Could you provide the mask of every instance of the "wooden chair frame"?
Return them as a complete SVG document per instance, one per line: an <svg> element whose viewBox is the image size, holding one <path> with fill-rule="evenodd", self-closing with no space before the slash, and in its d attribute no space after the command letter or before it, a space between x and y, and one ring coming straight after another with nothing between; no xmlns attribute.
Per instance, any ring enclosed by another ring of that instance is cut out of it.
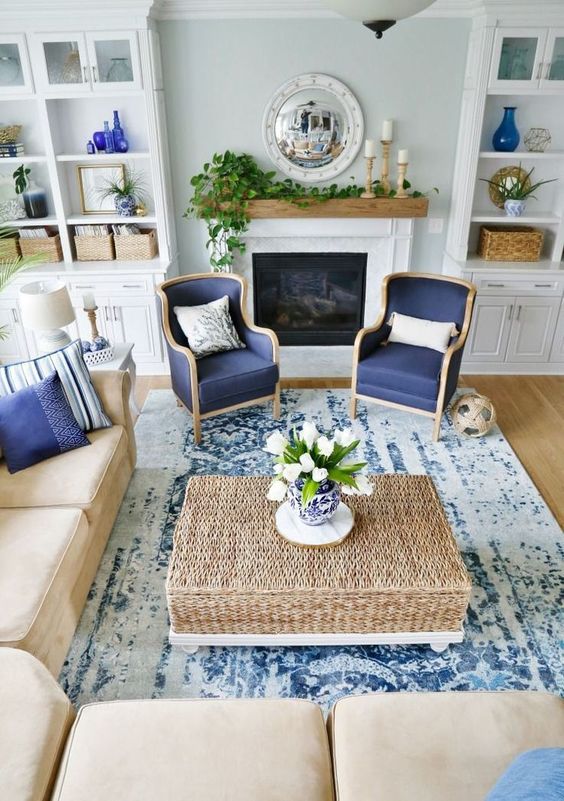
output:
<svg viewBox="0 0 564 801"><path fill-rule="evenodd" d="M381 291L382 305L380 314L374 325L361 329L357 334L354 345L352 374L350 415L352 419L356 418L358 400L375 403L385 406L429 417L434 420L432 439L437 442L440 436L440 428L447 385L448 374L450 363L454 354L464 346L468 335L476 293L476 288L472 283L456 278L435 274L411 272L389 274L383 279ZM365 335L376 332L381 328L385 321L388 302L388 287L390 282L399 278L405 279L416 278L423 278L457 284L466 287L468 291L463 324L458 338L447 350L444 354L439 383L439 389L435 411L428 411L405 405L356 393L357 373L361 343Z"/></svg>
<svg viewBox="0 0 564 801"><path fill-rule="evenodd" d="M272 330L254 325L248 318L246 312L246 302L248 287L246 280L242 277L231 273L199 273L180 276L166 281L157 286L156 290L162 305L162 324L165 337L170 347L177 352L185 356L190 374L192 409L191 412L177 396L177 404L184 407L193 417L193 430L195 443L199 444L201 440L201 421L208 418L230 411L270 401L273 401L273 419L279 419L280 413L280 377L277 383L274 394L228 406L202 414L200 412L199 389L197 367L197 360L189 348L178 344L173 337L169 322L169 307L168 298L164 290L173 285L199 279L222 279L227 278L239 282L241 289L240 301L242 318L245 326L252 331L266 335L271 339L273 350L273 360L279 367L279 344L277 336Z"/></svg>

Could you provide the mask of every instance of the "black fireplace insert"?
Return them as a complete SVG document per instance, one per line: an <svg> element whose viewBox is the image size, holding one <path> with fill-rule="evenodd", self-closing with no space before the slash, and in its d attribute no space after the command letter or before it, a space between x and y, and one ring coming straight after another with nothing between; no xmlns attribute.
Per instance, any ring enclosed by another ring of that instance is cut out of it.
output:
<svg viewBox="0 0 564 801"><path fill-rule="evenodd" d="M255 324L274 329L282 345L345 345L353 343L357 332L364 325L364 315L367 253L254 253L253 258L254 315Z"/></svg>

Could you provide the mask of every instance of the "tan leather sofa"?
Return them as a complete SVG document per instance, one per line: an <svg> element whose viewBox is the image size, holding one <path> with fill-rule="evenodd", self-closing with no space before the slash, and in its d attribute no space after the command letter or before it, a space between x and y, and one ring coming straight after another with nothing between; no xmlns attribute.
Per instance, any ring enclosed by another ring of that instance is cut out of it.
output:
<svg viewBox="0 0 564 801"><path fill-rule="evenodd" d="M56 677L59 673L135 464L136 452L132 421L129 410L130 377L127 372L99 371L92 373L93 382L113 427L89 433L90 446L59 455L13 475L9 475L5 462L0 461L0 645L24 649L38 657Z"/></svg>
<svg viewBox="0 0 564 801"><path fill-rule="evenodd" d="M2 797L14 801L165 801L335 801L481 801L517 753L540 746L564 746L564 703L559 698L541 693L386 693L342 699L333 709L328 722L329 738L319 707L310 702L290 699L172 700L119 701L86 705L76 715L63 692L42 665L25 651L0 648L0 782Z"/></svg>

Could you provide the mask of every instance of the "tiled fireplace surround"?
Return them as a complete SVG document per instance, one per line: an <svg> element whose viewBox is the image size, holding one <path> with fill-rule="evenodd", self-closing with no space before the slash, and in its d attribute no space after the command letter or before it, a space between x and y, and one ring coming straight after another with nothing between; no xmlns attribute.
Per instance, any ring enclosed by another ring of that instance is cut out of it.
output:
<svg viewBox="0 0 564 801"><path fill-rule="evenodd" d="M373 324L380 311L380 290L383 277L389 273L409 270L414 224L412 219L340 219L274 219L253 221L245 238L247 249L245 254L237 257L233 270L246 278L250 289L247 301L249 318L253 319L253 286L252 253L299 253L360 252L368 254L366 282L365 325ZM352 346L299 345L295 346L280 346L281 373L283 378L308 377L347 377L351 376Z"/></svg>

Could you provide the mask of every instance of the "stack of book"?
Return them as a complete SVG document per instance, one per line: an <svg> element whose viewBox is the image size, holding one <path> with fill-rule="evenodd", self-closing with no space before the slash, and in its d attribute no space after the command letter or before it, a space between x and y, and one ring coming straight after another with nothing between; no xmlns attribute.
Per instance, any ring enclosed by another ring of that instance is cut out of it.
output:
<svg viewBox="0 0 564 801"><path fill-rule="evenodd" d="M29 239L36 238L48 238L49 234L46 228L22 228L19 233L20 238L25 238Z"/></svg>
<svg viewBox="0 0 564 801"><path fill-rule="evenodd" d="M10 143L8 144L0 144L0 158L11 158L24 155L24 147L23 143Z"/></svg>
<svg viewBox="0 0 564 801"><path fill-rule="evenodd" d="M98 236L107 236L111 233L108 225L76 225L75 228L75 235L79 237Z"/></svg>

